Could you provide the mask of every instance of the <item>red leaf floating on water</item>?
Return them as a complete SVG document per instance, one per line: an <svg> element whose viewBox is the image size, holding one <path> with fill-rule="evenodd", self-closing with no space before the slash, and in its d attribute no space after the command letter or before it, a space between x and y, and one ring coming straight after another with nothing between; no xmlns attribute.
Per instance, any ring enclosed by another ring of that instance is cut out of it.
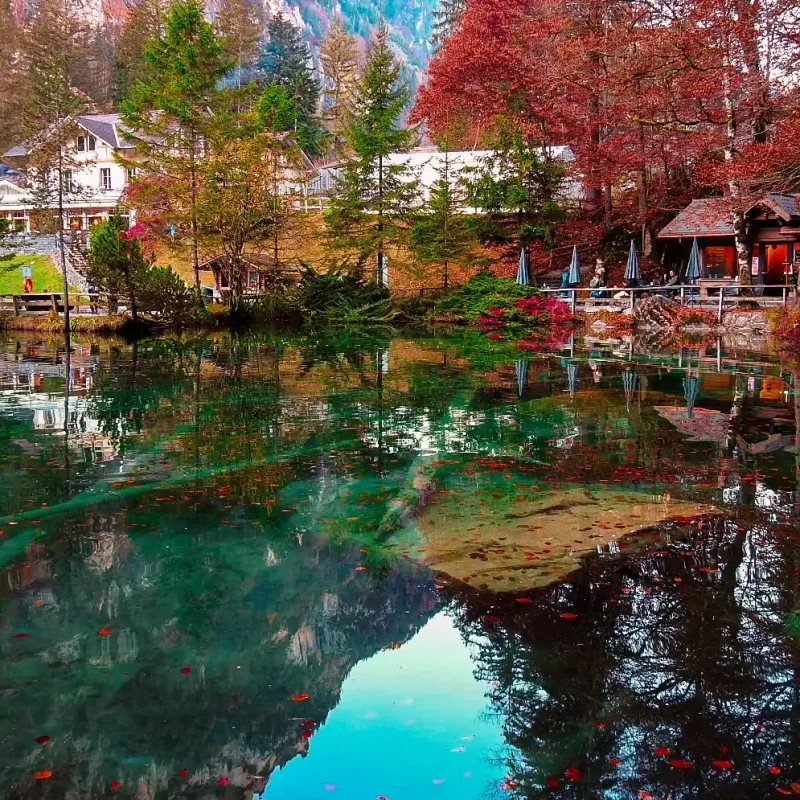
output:
<svg viewBox="0 0 800 800"><path fill-rule="evenodd" d="M776 787L777 791L782 794L785 795L790 795L792 794L791 790L788 789L784 787Z"/></svg>
<svg viewBox="0 0 800 800"><path fill-rule="evenodd" d="M20 632L20 633L13 634L12 637L14 639L23 639L28 637L27 633Z"/></svg>
<svg viewBox="0 0 800 800"><path fill-rule="evenodd" d="M500 620L501 619L497 616L493 615L488 615L485 617L485 621L491 623L499 622Z"/></svg>
<svg viewBox="0 0 800 800"><path fill-rule="evenodd" d="M601 722L593 722L593 727L597 729L603 729L605 726L605 724Z"/></svg>
<svg viewBox="0 0 800 800"><path fill-rule="evenodd" d="M576 619L578 615L572 612L564 612L560 614L560 618L565 619L571 620L572 619Z"/></svg>
<svg viewBox="0 0 800 800"><path fill-rule="evenodd" d="M218 784L223 786L227 786L229 783L229 779L227 776L223 776L218 779Z"/></svg>
<svg viewBox="0 0 800 800"><path fill-rule="evenodd" d="M559 782L557 778L553 777L547 777L545 780L545 784L550 788L558 788Z"/></svg>
<svg viewBox="0 0 800 800"><path fill-rule="evenodd" d="M312 728L316 725L314 721L309 719L302 722L302 726L306 728Z"/></svg>
<svg viewBox="0 0 800 800"><path fill-rule="evenodd" d="M36 740L35 740L38 744L43 745L49 742L51 738L47 735L43 735L36 737Z"/></svg>
<svg viewBox="0 0 800 800"><path fill-rule="evenodd" d="M98 630L97 633L98 636L107 636L111 634L112 632L112 628L110 627L105 627Z"/></svg>
<svg viewBox="0 0 800 800"><path fill-rule="evenodd" d="M517 788L517 783L513 781L507 780L504 783L500 784L500 789L508 791L512 790Z"/></svg>
<svg viewBox="0 0 800 800"><path fill-rule="evenodd" d="M658 746L653 749L656 756L665 756L669 755L671 751L669 748L662 746Z"/></svg>
<svg viewBox="0 0 800 800"><path fill-rule="evenodd" d="M667 762L673 767L681 769L687 769L693 766L692 762L684 759L671 759Z"/></svg>
<svg viewBox="0 0 800 800"><path fill-rule="evenodd" d="M615 767L621 764L621 760L617 758L612 758L609 763L612 767Z"/></svg>
<svg viewBox="0 0 800 800"><path fill-rule="evenodd" d="M790 784L790 788L797 794L800 795L800 783L794 782Z"/></svg>
<svg viewBox="0 0 800 800"><path fill-rule="evenodd" d="M109 788L113 791L117 790L120 786L120 782L116 780L113 780L109 782Z"/></svg>
<svg viewBox="0 0 800 800"><path fill-rule="evenodd" d="M366 567L364 566L357 566L354 570L358 572L367 570L366 569Z"/></svg>
<svg viewBox="0 0 800 800"><path fill-rule="evenodd" d="M308 700L310 697L310 695L305 693L299 693L292 696L291 700L295 702L300 702Z"/></svg>
<svg viewBox="0 0 800 800"><path fill-rule="evenodd" d="M309 729L304 729L301 733L302 738L309 739L313 736L313 731Z"/></svg>
<svg viewBox="0 0 800 800"><path fill-rule="evenodd" d="M182 768L184 769L179 770L178 773L179 777L184 777L188 775L188 769Z"/></svg>
<svg viewBox="0 0 800 800"><path fill-rule="evenodd" d="M771 774L776 775L780 774L781 770L779 767L775 766L771 766L767 768L769 769L768 770Z"/></svg>
<svg viewBox="0 0 800 800"><path fill-rule="evenodd" d="M637 796L637 800L653 800L652 794L644 790L640 790Z"/></svg>
<svg viewBox="0 0 800 800"><path fill-rule="evenodd" d="M564 775L567 780L571 782L576 782L580 780L581 776L581 772L577 768L571 767L564 770Z"/></svg>
<svg viewBox="0 0 800 800"><path fill-rule="evenodd" d="M713 767L720 769L730 769L733 767L733 763L728 760L717 760L713 762Z"/></svg>
<svg viewBox="0 0 800 800"><path fill-rule="evenodd" d="M187 674L191 673L191 668L187 667L182 667L181 666L180 671L183 674Z"/></svg>
<svg viewBox="0 0 800 800"><path fill-rule="evenodd" d="M49 779L53 775L52 771L48 770L42 770L40 771L34 772L34 778L37 780L42 780Z"/></svg>

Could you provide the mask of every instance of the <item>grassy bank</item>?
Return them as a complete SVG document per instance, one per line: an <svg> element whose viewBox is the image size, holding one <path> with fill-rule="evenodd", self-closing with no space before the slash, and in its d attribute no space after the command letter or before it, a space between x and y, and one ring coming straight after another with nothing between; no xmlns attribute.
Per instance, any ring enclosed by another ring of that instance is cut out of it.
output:
<svg viewBox="0 0 800 800"><path fill-rule="evenodd" d="M94 333L123 335L131 331L132 322L127 315L109 315L105 316L71 316L70 321L70 330L75 333ZM58 334L63 330L64 322L62 316L51 313L47 315L23 315L16 317L9 314L0 314L0 329L8 330L41 332L47 334Z"/></svg>
<svg viewBox="0 0 800 800"><path fill-rule="evenodd" d="M22 266L28 266L32 267L32 279L35 293L62 292L62 279L50 256L38 255L31 255L27 256L18 256L0 265L0 294L22 294Z"/></svg>

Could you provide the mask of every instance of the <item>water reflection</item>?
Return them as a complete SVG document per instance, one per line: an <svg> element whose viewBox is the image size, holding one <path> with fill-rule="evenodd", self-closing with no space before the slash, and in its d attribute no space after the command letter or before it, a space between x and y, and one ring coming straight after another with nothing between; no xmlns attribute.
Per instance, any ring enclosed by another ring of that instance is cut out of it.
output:
<svg viewBox="0 0 800 800"><path fill-rule="evenodd" d="M795 599L800 408L792 392L798 374L762 353L735 351L723 342L678 351L574 339L560 350L524 353L480 338L347 340L224 336L199 340L76 343L67 364L63 343L5 338L0 350L0 795L137 796L392 797L564 796L630 797L761 797L795 783L796 667L800 612ZM413 695L414 725L402 703Z"/></svg>

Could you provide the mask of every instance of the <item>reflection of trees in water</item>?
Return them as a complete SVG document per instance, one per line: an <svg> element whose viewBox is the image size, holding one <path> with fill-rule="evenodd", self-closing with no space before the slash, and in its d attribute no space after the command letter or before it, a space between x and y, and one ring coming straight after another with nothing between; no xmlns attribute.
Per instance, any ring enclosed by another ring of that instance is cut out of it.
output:
<svg viewBox="0 0 800 800"><path fill-rule="evenodd" d="M491 702L501 717L507 742L517 748L508 765L518 796L539 797L547 778L556 778L563 797L632 797L642 789L659 798L751 798L768 796L798 777L792 770L800 761L800 700L796 675L798 644L786 635L785 620L792 607L796 557L788 526L716 521L708 530L693 529L686 540L664 545L642 536L625 555L590 562L573 581L532 595L530 605L491 595L468 594L455 598L460 630L477 647L477 674L492 685ZM580 780L571 783L569 769L579 770ZM778 778L767 771L771 765L783 769ZM658 747L669 747L670 755L659 755ZM575 619L560 618L563 612L578 614Z"/></svg>

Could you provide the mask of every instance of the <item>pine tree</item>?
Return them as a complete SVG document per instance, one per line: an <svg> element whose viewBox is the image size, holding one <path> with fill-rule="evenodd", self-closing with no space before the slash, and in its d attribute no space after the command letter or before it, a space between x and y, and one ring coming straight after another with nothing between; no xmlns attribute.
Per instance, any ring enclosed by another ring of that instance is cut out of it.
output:
<svg viewBox="0 0 800 800"><path fill-rule="evenodd" d="M24 76L22 66L21 40L22 32L16 22L9 0L0 0L0 152L4 152L7 147L19 141L21 130L21 102L24 95Z"/></svg>
<svg viewBox="0 0 800 800"><path fill-rule="evenodd" d="M138 0L131 10L130 15L122 26L116 42L116 60L115 95L120 99L128 96L136 80L147 81L149 77L149 66L144 54L145 47L153 38L164 35L164 27L168 6L167 0Z"/></svg>
<svg viewBox="0 0 800 800"><path fill-rule="evenodd" d="M385 24L382 20L369 50L363 77L357 87L351 119L346 129L347 142L354 155L343 169L340 184L327 214L327 220L333 246L357 254L357 265L360 270L372 259L376 258L376 277L379 285L385 285L387 272L386 257L388 247L396 251L406 248L418 193L418 180L408 167L391 161L389 154L407 152L415 142L416 132L401 125L400 120L410 98L409 86L399 81L400 71L390 48Z"/></svg>
<svg viewBox="0 0 800 800"><path fill-rule="evenodd" d="M297 142L312 157L320 153L323 145L324 131L317 118L320 96L320 87L313 70L310 51L299 30L281 15L277 14L268 21L267 38L262 48L257 67L257 82L262 86L274 84L288 88L297 110L297 116L293 128Z"/></svg>
<svg viewBox="0 0 800 800"><path fill-rule="evenodd" d="M356 39L347 34L340 20L336 19L329 27L320 46L319 55L320 68L323 78L323 110L322 117L331 136L330 149L333 155L340 156L346 143L345 134L358 81L359 59Z"/></svg>
<svg viewBox="0 0 800 800"><path fill-rule="evenodd" d="M521 246L527 247L536 239L551 245L557 223L564 219L565 209L557 196L564 177L564 169L537 140L527 136L506 122L502 122L491 152L469 176L469 204L499 216L514 215L517 225L517 233Z"/></svg>
<svg viewBox="0 0 800 800"><path fill-rule="evenodd" d="M442 266L442 279L445 289L449 284L449 270L452 263L464 264L475 260L476 239L470 230L463 212L468 200L467 192L458 175L452 168L448 145L445 141L441 147L443 154L441 165L437 168L438 178L431 188L430 195L425 212L417 221L411 231L411 240L417 260L423 265L438 264Z"/></svg>
<svg viewBox="0 0 800 800"><path fill-rule="evenodd" d="M455 30L458 25L461 16L466 7L466 0L439 0L439 5L433 16L432 35L431 40L434 50L438 50L443 45L445 41Z"/></svg>
<svg viewBox="0 0 800 800"><path fill-rule="evenodd" d="M71 185L69 174L75 169L74 144L77 131L72 118L84 109L86 94L79 89L87 83L87 66L86 47L89 31L69 0L43 0L24 40L24 58L26 73L25 93L22 119L24 131L28 138L29 154L26 158L25 170L35 205L45 213L56 206L57 212L55 223L63 283L65 333L69 333L69 288L64 234L67 227L65 203L69 195L75 195L79 187Z"/></svg>
<svg viewBox="0 0 800 800"><path fill-rule="evenodd" d="M203 9L193 0L178 0L170 6L165 22L163 36L159 32L146 44L143 51L148 70L146 80L137 81L132 88L130 96L121 103L120 110L124 124L130 130L138 156L132 164L142 171L141 181L155 180L167 195L177 218L182 214L190 229L192 256L193 278L196 291L200 292L197 204L202 161L207 151L205 141L214 122L214 111L224 111L224 93L217 88L221 79L233 66L213 28L205 19Z"/></svg>
<svg viewBox="0 0 800 800"><path fill-rule="evenodd" d="M260 8L249 0L224 0L218 11L215 21L215 28L223 43L226 53L237 62L234 72L234 82L238 89L249 81L258 59L262 25Z"/></svg>

